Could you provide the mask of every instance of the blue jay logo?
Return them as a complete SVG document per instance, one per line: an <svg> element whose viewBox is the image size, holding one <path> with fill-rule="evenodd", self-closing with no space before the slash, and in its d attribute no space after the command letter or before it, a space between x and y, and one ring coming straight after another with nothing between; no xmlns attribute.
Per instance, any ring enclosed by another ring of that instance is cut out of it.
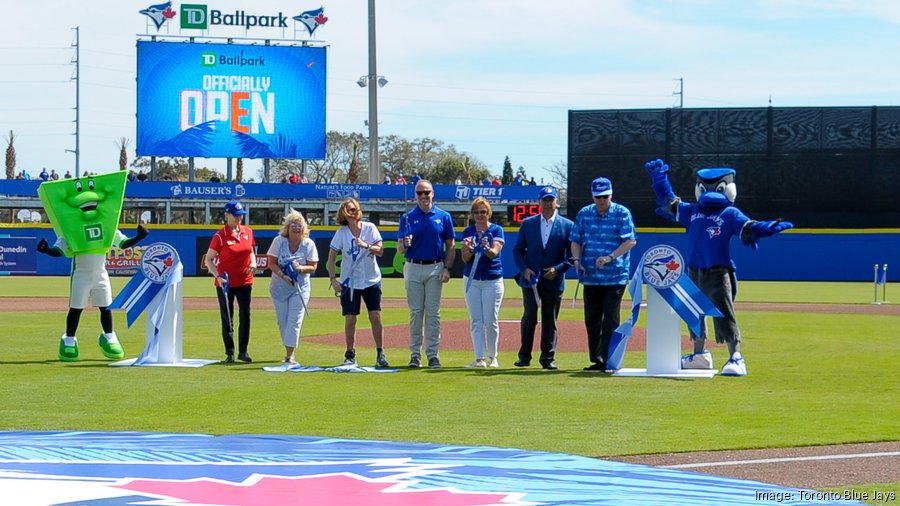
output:
<svg viewBox="0 0 900 506"><path fill-rule="evenodd" d="M171 8L172 2L170 1L162 4L153 5L139 12L149 17L153 21L156 27L158 31L164 23L175 16L176 12Z"/></svg>
<svg viewBox="0 0 900 506"><path fill-rule="evenodd" d="M170 245L166 243L154 243L146 248L141 260L141 269L145 277L150 281L154 283L164 283L170 276L174 268L180 261L176 250Z"/></svg>
<svg viewBox="0 0 900 506"><path fill-rule="evenodd" d="M646 282L651 285L658 288L665 288L676 284L683 274L684 266L684 262L679 252L670 246L662 245L649 249L644 255L641 262L643 276Z"/></svg>
<svg viewBox="0 0 900 506"><path fill-rule="evenodd" d="M306 27L309 32L310 36L312 36L317 27L324 24L328 21L328 18L324 16L324 7L319 8L314 10L306 11L292 18L292 19L301 23Z"/></svg>

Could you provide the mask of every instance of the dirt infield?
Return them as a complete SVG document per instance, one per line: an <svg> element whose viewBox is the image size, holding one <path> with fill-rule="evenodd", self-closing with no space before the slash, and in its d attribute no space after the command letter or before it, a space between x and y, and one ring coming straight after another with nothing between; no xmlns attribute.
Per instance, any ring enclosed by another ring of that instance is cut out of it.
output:
<svg viewBox="0 0 900 506"><path fill-rule="evenodd" d="M619 457L615 460L758 481L800 488L818 488L870 483L890 483L900 481L900 442L886 442L812 447L629 456ZM816 312L834 314L871 314L900 315L900 305L838 304L795 304L737 303L737 311L765 311ZM0 312L31 311L56 311L62 315L68 303L66 298L24 298L0 297ZM467 321L443 321L442 326L442 348L468 351L472 348ZM578 321L561 321L558 351L578 352L587 350L583 323ZM510 367L518 347L518 321L501 321L501 366ZM385 347L406 349L408 330L402 325L385 328ZM310 311L341 319L338 300L317 298L310 302ZM218 307L214 298L190 298L184 300L184 310L213 310ZM644 350L646 342L644 328L636 328L629 342L629 350ZM306 338L312 342L340 345L344 343L343 333ZM272 309L269 297L255 297L253 304L254 309ZM383 301L384 308L406 308L406 301L399 299L387 299ZM372 342L371 330L359 330L357 338L363 347ZM442 307L465 307L462 299L444 299ZM514 299L503 307L512 308L520 307L520 301ZM683 336L683 348L688 346L687 337Z"/></svg>
<svg viewBox="0 0 900 506"><path fill-rule="evenodd" d="M836 314L875 314L900 315L900 305L837 304L737 303L737 311L764 311L809 312ZM28 310L33 311L63 311L67 306L67 298L22 298L0 297L0 312ZM577 321L560 321L558 325L560 336L557 349L562 352L586 351L586 340L583 322ZM442 321L442 345L443 349L463 350L472 349L468 321ZM505 350L508 357L512 357L508 352L519 348L518 320L503 320L501 324L501 335L500 350ZM408 331L405 325L384 328L384 339L386 348L406 348ZM332 317L341 319L338 299L313 298L309 303L311 314L325 313ZM215 298L185 298L184 310L214 310L218 307ZM644 351L646 343L645 329L637 327L629 341L629 350ZM311 342L338 345L344 344L344 337L342 333L305 338ZM253 309L272 310L270 297L254 297ZM407 308L407 302L402 299L383 299L383 308ZM360 329L357 338L360 343L372 343L372 331ZM442 307L466 307L463 299L443 299ZM521 302L514 299L504 303L504 308L521 308ZM688 336L683 336L683 348L689 347ZM630 302L625 301L622 308L630 308ZM564 301L568 308L572 301ZM578 300L578 308L582 307Z"/></svg>

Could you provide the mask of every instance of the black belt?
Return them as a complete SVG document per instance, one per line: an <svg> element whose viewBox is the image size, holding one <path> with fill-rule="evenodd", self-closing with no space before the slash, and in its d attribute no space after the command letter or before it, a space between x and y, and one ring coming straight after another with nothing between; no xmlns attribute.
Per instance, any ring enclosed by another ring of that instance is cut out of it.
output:
<svg viewBox="0 0 900 506"><path fill-rule="evenodd" d="M429 260L425 260L407 259L407 262L419 265L430 265L442 262L442 259Z"/></svg>

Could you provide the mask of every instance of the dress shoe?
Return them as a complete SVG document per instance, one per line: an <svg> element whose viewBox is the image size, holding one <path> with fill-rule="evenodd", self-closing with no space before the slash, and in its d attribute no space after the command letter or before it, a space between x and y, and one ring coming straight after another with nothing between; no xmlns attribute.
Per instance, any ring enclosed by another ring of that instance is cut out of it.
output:
<svg viewBox="0 0 900 506"><path fill-rule="evenodd" d="M530 365L530 361L522 360L521 359L514 362L514 366L519 367L529 367Z"/></svg>
<svg viewBox="0 0 900 506"><path fill-rule="evenodd" d="M223 363L228 364L233 364L235 363L235 359L233 354L228 354L223 362Z"/></svg>
<svg viewBox="0 0 900 506"><path fill-rule="evenodd" d="M546 370L558 370L558 367L555 361L550 361L552 362L542 363L542 368Z"/></svg>
<svg viewBox="0 0 900 506"><path fill-rule="evenodd" d="M244 352L239 354L237 358L239 358L237 359L244 362L251 363L252 359L248 353Z"/></svg>
<svg viewBox="0 0 900 506"><path fill-rule="evenodd" d="M606 368L604 364L596 363L595 363L590 366L583 368L583 371L592 372L606 372Z"/></svg>

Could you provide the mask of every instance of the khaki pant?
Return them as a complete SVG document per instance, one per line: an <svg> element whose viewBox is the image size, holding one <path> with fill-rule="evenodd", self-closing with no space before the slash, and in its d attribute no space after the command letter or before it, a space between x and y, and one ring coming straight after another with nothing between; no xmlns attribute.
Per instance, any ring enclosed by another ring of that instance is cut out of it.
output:
<svg viewBox="0 0 900 506"><path fill-rule="evenodd" d="M415 264L408 262L404 266L404 274L408 305L410 310L409 331L409 346L411 355L422 357L421 349L424 337L425 347L425 355L429 358L438 357L441 338L440 315L440 305L443 285L440 278L444 266L442 262L426 265Z"/></svg>

